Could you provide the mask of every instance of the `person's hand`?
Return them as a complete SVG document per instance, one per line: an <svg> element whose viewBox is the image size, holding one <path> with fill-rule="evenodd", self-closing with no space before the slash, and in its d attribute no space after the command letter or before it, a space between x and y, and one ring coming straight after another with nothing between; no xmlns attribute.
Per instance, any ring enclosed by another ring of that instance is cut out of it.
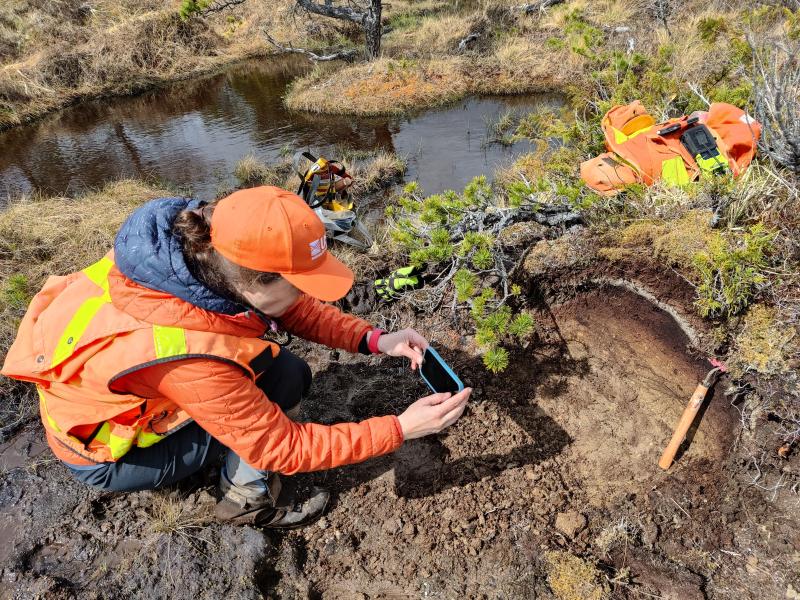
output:
<svg viewBox="0 0 800 600"><path fill-rule="evenodd" d="M472 390L471 388L467 388L454 395L447 393L439 393L424 397L411 404L398 418L400 422L405 440L413 439L440 432L454 423L463 413Z"/></svg>
<svg viewBox="0 0 800 600"><path fill-rule="evenodd" d="M384 333L378 339L378 350L386 355L397 357L408 357L411 361L411 367L413 371L422 364L423 354L429 343L425 338L413 329L408 328L394 333Z"/></svg>

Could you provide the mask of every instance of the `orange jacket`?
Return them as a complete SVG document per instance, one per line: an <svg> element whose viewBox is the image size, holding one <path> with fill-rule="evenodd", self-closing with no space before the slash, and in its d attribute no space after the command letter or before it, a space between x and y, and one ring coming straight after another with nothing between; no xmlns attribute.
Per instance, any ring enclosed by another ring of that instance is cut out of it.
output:
<svg viewBox="0 0 800 600"><path fill-rule="evenodd" d="M261 352L277 353L279 347L259 339L266 327L262 320L250 312L232 316L206 311L166 293L145 288L129 280L113 266L113 254L83 271L66 277L51 277L30 305L1 373L38 384L42 418L53 452L71 465L118 460L132 446L149 446L191 418L254 467L288 473L324 469L360 461L392 451L402 443L402 433L396 416L379 417L356 423L328 426L294 423L255 386L249 362ZM371 325L303 295L281 320L286 329L310 340L354 351Z"/></svg>
<svg viewBox="0 0 800 600"><path fill-rule="evenodd" d="M650 185L659 180L681 184L697 179L702 171L696 157L692 156L680 140L681 133L685 130L689 116L674 118L658 125L638 100L627 105L615 106L606 113L601 124L605 137L605 145L609 151L582 163L580 169L582 178L588 186L603 195L613 195L626 186L636 182ZM726 160L732 174L736 177L745 170L753 158L760 133L760 125L739 108L725 103L712 103L708 110L695 113L700 123L706 126L715 139L719 151ZM678 125L672 133L658 134L671 125Z"/></svg>

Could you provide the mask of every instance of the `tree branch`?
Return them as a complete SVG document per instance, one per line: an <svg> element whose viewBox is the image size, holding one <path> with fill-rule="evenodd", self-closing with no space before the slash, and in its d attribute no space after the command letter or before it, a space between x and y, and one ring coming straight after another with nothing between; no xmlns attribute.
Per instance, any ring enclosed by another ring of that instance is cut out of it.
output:
<svg viewBox="0 0 800 600"><path fill-rule="evenodd" d="M464 52L471 43L475 41L480 37L481 33L471 33L465 37L459 42L458 47L458 52Z"/></svg>
<svg viewBox="0 0 800 600"><path fill-rule="evenodd" d="M223 11L242 4L247 0L215 0L199 12L203 16Z"/></svg>
<svg viewBox="0 0 800 600"><path fill-rule="evenodd" d="M291 53L302 54L310 58L315 61L322 62L338 60L352 61L359 52L356 50L347 50L329 54L321 55L304 48L297 48L293 46L284 46L276 42L269 34L266 30L262 30L262 33L268 42L280 51L286 53Z"/></svg>
<svg viewBox="0 0 800 600"><path fill-rule="evenodd" d="M547 9L555 5L561 4L565 0L539 0L536 2L526 4L516 7L517 10L526 14L531 14L535 12L543 12Z"/></svg>

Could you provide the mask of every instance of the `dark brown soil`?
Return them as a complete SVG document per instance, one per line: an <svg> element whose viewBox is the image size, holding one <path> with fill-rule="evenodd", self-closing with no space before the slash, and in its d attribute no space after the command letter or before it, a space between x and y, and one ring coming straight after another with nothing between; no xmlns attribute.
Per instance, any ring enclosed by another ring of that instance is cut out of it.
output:
<svg viewBox="0 0 800 600"><path fill-rule="evenodd" d="M8 597L333 598L783 598L800 586L795 562L800 551L795 501L754 486L735 447L739 414L718 391L676 466L664 474L656 462L693 390L709 366L688 354L686 337L669 316L631 293L607 287L579 295L559 304L539 307L537 339L516 353L506 374L488 377L469 344L447 320L408 322L427 334L476 393L467 414L444 434L408 442L395 454L363 464L302 477L333 489L333 502L326 516L312 527L281 535L208 523L215 473L205 473L175 490L125 495L98 494L70 481L64 469L36 444L37 428L25 429L13 450L28 457L5 471L0 488L3 593ZM305 418L330 422L398 411L426 391L416 376L392 359L348 357L300 344L316 374Z"/></svg>

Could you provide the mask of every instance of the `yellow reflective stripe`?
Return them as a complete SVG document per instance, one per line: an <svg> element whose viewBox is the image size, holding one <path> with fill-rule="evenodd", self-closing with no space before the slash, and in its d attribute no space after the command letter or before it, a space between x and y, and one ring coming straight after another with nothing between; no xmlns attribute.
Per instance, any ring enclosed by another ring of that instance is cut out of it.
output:
<svg viewBox="0 0 800 600"><path fill-rule="evenodd" d="M156 443L163 439L165 436L150 432L140 431L137 436L136 441L136 446L143 448L151 446Z"/></svg>
<svg viewBox="0 0 800 600"><path fill-rule="evenodd" d="M626 134L621 131L617 129L612 127L615 137L615 141L617 144L621 144L651 129L652 128L652 124L647 126L640 129L636 130L629 134Z"/></svg>
<svg viewBox="0 0 800 600"><path fill-rule="evenodd" d="M108 290L108 275L113 265L113 261L106 257L105 257L81 271L94 283L105 290Z"/></svg>
<svg viewBox="0 0 800 600"><path fill-rule="evenodd" d="M94 317L103 306L111 301L109 291L108 274L113 266L113 261L105 257L81 272L88 277L92 282L103 290L103 294L88 299L79 307L65 328L56 346L51 363L51 367L58 365L72 354L77 346L80 339Z"/></svg>
<svg viewBox="0 0 800 600"><path fill-rule="evenodd" d="M42 414L46 419L51 428L55 430L56 432L61 433L61 429L53 418L49 414L47 410L47 405L45 397L41 386L37 385L36 387L40 400L40 406Z"/></svg>
<svg viewBox="0 0 800 600"><path fill-rule="evenodd" d="M153 325L153 333L155 348L156 358L161 359L181 355L187 353L187 347L184 329L179 327Z"/></svg>
<svg viewBox="0 0 800 600"><path fill-rule="evenodd" d="M93 297L85 301L78 309L75 314L66 327L55 349L51 366L55 366L70 356L74 351L81 337L98 311L106 304L111 302L109 292L105 291L102 296Z"/></svg>
<svg viewBox="0 0 800 600"><path fill-rule="evenodd" d="M682 157L678 156L673 158L663 161L662 166L661 176L664 181L673 185L682 185L687 184L690 180Z"/></svg>
<svg viewBox="0 0 800 600"><path fill-rule="evenodd" d="M101 427L93 440L107 446L111 453L112 459L116 460L128 452L133 445L134 439L117 436L113 434L109 423L105 422Z"/></svg>

